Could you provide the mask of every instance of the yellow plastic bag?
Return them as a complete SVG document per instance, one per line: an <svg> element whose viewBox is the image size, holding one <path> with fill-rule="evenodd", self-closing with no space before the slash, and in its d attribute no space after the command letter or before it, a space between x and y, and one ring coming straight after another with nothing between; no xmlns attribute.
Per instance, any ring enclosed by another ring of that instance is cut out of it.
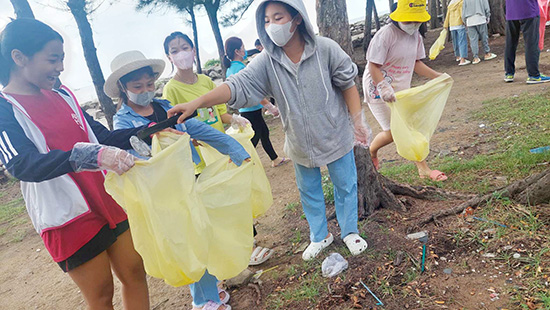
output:
<svg viewBox="0 0 550 310"><path fill-rule="evenodd" d="M437 40L434 42L429 51L429 59L432 60L436 59L436 58L445 47L445 42L447 38L448 31L445 27L441 32Z"/></svg>
<svg viewBox="0 0 550 310"><path fill-rule="evenodd" d="M396 101L388 104L391 110L391 121L390 125L393 138L399 155L411 161L422 161L429 155L429 142L435 130L440 119L446 103L454 80L446 73L432 80L421 86L408 89L396 93Z"/></svg>
<svg viewBox="0 0 550 310"><path fill-rule="evenodd" d="M254 132L249 124L245 129L235 129L231 127L225 132L239 142L251 156L251 162L254 164L252 182L252 207L253 217L256 218L267 211L267 210L273 203L272 193L269 181L266 175L259 157L254 146L253 145L250 140L254 136ZM212 147L206 144L201 142L202 146L199 147L204 160L207 166L223 157L229 160L229 156L224 155L220 153Z"/></svg>
<svg viewBox="0 0 550 310"><path fill-rule="evenodd" d="M151 276L164 279L171 286L181 286L196 282L201 278L206 269L220 280L235 276L248 266L253 243L251 199L251 184L253 169L252 163L244 163L239 167L222 159L205 168L200 178L196 182L188 135L176 135L168 133L161 133L159 138L155 136L152 146L153 157L147 161L138 161L134 167L120 177L114 173L108 173L105 183L106 190L127 212L135 248L143 259L146 271Z"/></svg>

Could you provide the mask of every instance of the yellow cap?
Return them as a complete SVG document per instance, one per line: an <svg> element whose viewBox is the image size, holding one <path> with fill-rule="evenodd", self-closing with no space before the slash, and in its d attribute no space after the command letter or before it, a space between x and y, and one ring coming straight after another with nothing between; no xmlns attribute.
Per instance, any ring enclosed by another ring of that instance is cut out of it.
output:
<svg viewBox="0 0 550 310"><path fill-rule="evenodd" d="M427 22L431 18L429 14L426 9L426 0L398 0L397 8L394 12L390 14L390 18L395 21L400 22Z"/></svg>

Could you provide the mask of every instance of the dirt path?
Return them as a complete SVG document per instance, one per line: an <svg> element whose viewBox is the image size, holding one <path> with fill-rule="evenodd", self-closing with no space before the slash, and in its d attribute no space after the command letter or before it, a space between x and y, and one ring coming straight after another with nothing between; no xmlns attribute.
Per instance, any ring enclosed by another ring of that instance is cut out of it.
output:
<svg viewBox="0 0 550 310"><path fill-rule="evenodd" d="M450 43L437 60L429 63L431 67L439 71L449 73L455 81L450 98L437 131L432 140L432 155L451 148L473 144L479 134L479 124L470 120L469 114L474 110L479 109L483 100L517 95L524 92L536 93L546 91L548 87L544 85L525 85L526 74L523 56L518 54L516 82L509 84L503 83L503 50L504 38L491 38L491 45L498 58L487 62L460 67L455 64ZM52 261L25 214L17 227L9 227L10 231L16 229L24 235L23 241L15 242L10 234L0 235L0 309L85 309L79 290L68 277ZM275 202L272 208L258 222L258 245L274 248L278 252L262 269L292 263L300 263L300 255L293 252L292 242L301 243L308 241L307 223L297 215L295 217L284 211L286 205L299 202L292 163L275 169L269 167L269 161L264 151L259 146L258 150L271 183ZM189 309L191 301L188 288L173 288L156 279L149 279L152 309ZM266 305L257 306L252 298L237 290L233 294L232 303L235 309L265 309ZM268 122L272 133L271 138L277 150L282 155L282 148L284 140L280 120L271 118ZM380 157L386 160L403 160L396 154L394 146L390 146L381 151ZM544 52L541 56L541 68L544 73L550 73L550 54ZM116 284L115 308L121 310L120 285ZM378 125L369 112L367 112L369 122L375 133L379 131ZM379 240L369 240L373 247L383 247L384 243ZM427 42L431 42L437 34L430 32ZM334 234L338 231L331 221L331 229ZM269 283L264 283L271 291L275 290ZM2 188L2 192L14 189Z"/></svg>

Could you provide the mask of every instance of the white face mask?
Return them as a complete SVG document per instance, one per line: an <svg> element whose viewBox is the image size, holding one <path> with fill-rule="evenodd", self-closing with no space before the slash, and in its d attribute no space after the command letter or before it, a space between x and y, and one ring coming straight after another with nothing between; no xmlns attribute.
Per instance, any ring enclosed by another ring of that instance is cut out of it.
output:
<svg viewBox="0 0 550 310"><path fill-rule="evenodd" d="M155 95L155 92L146 92L139 94L134 93L128 90L127 91L128 99L133 103L137 105L145 107L150 104Z"/></svg>
<svg viewBox="0 0 550 310"><path fill-rule="evenodd" d="M177 53L170 56L175 66L180 69L184 70L193 68L194 58L194 53L191 49L191 51L181 51Z"/></svg>
<svg viewBox="0 0 550 310"><path fill-rule="evenodd" d="M294 19L284 24L276 24L272 23L265 29L268 35L275 45L281 47L287 44L292 37L296 29L292 32L290 32L292 25L292 23Z"/></svg>
<svg viewBox="0 0 550 310"><path fill-rule="evenodd" d="M419 30L421 23L415 23L405 24L401 22L398 22L400 29L407 33L407 34L412 35L414 34Z"/></svg>

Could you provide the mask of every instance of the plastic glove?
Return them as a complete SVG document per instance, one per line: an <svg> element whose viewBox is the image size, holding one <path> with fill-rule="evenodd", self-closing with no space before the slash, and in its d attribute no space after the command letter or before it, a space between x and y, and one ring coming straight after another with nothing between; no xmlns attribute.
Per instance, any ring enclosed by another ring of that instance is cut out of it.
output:
<svg viewBox="0 0 550 310"><path fill-rule="evenodd" d="M368 148L371 142L372 136L372 132L367 122L365 117L364 110L360 110L362 111L355 113L352 117L355 139L355 145L359 145Z"/></svg>
<svg viewBox="0 0 550 310"><path fill-rule="evenodd" d="M127 171L134 166L134 162L136 157L121 149L115 147L96 144L79 142L74 145L69 160L75 172L108 170L113 171L120 175Z"/></svg>
<svg viewBox="0 0 550 310"><path fill-rule="evenodd" d="M379 94L383 101L388 102L395 102L396 100L395 93L393 89L389 83L384 79L376 85Z"/></svg>
<svg viewBox="0 0 550 310"><path fill-rule="evenodd" d="M279 112L278 108L274 105L270 103L263 106L275 117L279 116Z"/></svg>
<svg viewBox="0 0 550 310"><path fill-rule="evenodd" d="M243 128L249 125L250 124L249 120L237 114L233 114L232 117L231 122L231 126L235 129Z"/></svg>

